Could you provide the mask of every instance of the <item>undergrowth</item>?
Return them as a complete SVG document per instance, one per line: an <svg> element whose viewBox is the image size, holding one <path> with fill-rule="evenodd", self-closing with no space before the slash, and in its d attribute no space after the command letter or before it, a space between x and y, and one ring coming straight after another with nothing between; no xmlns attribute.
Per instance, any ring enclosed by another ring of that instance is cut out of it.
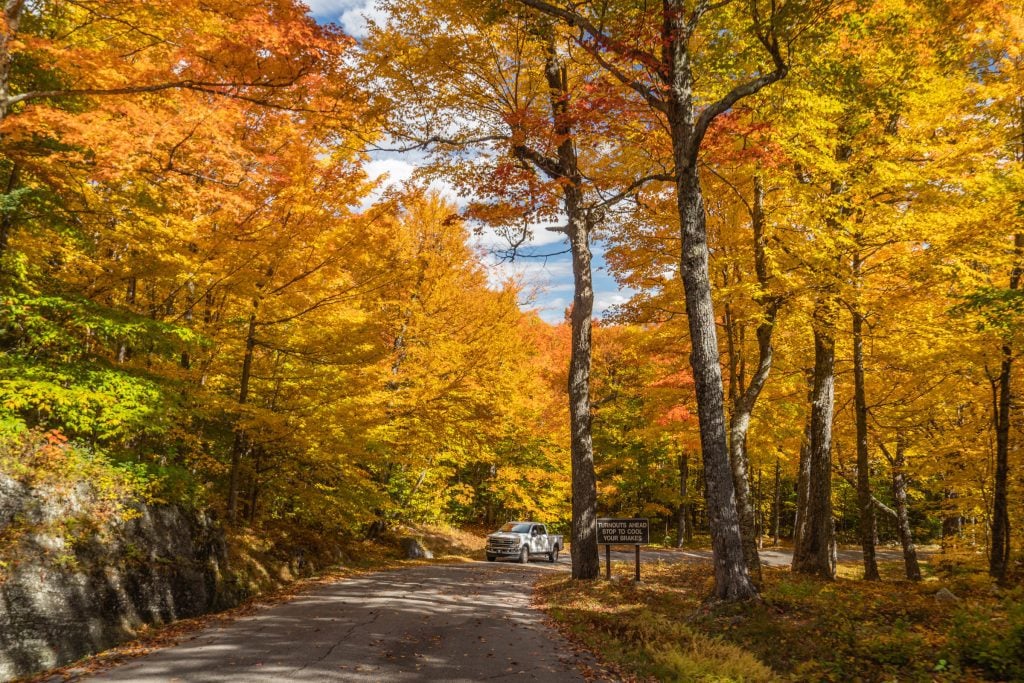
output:
<svg viewBox="0 0 1024 683"><path fill-rule="evenodd" d="M1001 590L994 587L978 561L959 563L954 572L933 563L924 582L914 583L898 579L899 563L885 564L882 582L871 583L841 577L856 573L850 566L833 582L794 575L786 569L766 569L761 601L736 605L711 604L706 601L713 585L709 565L657 563L646 567L641 585L628 580L632 566L616 565L616 581L576 582L562 575L547 575L539 581L538 600L569 636L598 653L627 677L668 681L937 681L1024 680L1024 588ZM943 587L955 593L957 600L943 603L934 596Z"/></svg>
<svg viewBox="0 0 1024 683"><path fill-rule="evenodd" d="M0 473L24 487L29 504L16 512L15 516L0 527L0 581L17 562L26 539L43 535L62 541L51 548L56 566L74 570L74 548L113 521L127 521L139 515L139 504L152 500L155 482L142 467L114 462L101 452L69 441L60 432L12 428L0 424Z"/></svg>

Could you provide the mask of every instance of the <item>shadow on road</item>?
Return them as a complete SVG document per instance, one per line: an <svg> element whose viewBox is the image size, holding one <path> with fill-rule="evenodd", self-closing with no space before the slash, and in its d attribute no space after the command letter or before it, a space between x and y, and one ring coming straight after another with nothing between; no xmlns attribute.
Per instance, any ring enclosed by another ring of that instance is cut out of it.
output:
<svg viewBox="0 0 1024 683"><path fill-rule="evenodd" d="M321 587L290 602L262 609L259 613L200 633L186 643L151 654L96 677L99 681L291 681L302 680L391 681L475 681L519 677L542 681L583 681L576 663L580 656L530 608L531 586L539 570L565 569L541 562L520 566L503 563L473 563L462 565L431 566L371 575Z"/></svg>

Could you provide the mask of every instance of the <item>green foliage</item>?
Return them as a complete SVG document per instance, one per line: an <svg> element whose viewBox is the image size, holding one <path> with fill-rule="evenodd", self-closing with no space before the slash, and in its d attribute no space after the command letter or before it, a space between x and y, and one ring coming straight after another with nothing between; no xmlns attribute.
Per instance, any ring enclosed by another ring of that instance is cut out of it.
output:
<svg viewBox="0 0 1024 683"><path fill-rule="evenodd" d="M962 608L955 614L952 621L951 642L952 658L964 665L978 668L989 678L1003 680L1024 680L1024 589L1018 587L1007 595L999 605L969 605Z"/></svg>
<svg viewBox="0 0 1024 683"><path fill-rule="evenodd" d="M116 369L93 365L38 365L23 357L9 356L0 364L0 414L19 415L25 421L44 428L60 429L71 438L87 440L91 443L110 444L135 438L144 433L158 433L166 430L164 419L172 402L169 397L156 382Z"/></svg>
<svg viewBox="0 0 1024 683"><path fill-rule="evenodd" d="M994 330L1008 336L1020 330L1021 323L1024 318L1024 291L1013 289L989 286L980 288L964 296L962 302L951 310L954 315L973 314L977 318L976 325L979 330Z"/></svg>
<svg viewBox="0 0 1024 683"><path fill-rule="evenodd" d="M131 347L145 347L149 353L167 355L179 350L184 344L202 344L204 339L188 327L171 324L130 312L111 308L77 296L54 294L36 294L18 289L3 295L0 310L0 339L26 353L37 355L42 354L65 361L88 354L94 355L106 349L115 349L120 345Z"/></svg>

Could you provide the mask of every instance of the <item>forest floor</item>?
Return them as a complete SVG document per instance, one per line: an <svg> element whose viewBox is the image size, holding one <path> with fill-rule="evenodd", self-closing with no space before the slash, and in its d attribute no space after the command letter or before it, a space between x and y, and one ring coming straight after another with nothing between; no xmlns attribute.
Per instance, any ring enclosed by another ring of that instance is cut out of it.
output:
<svg viewBox="0 0 1024 683"><path fill-rule="evenodd" d="M642 583L632 582L632 562L613 563L613 581L575 583L563 574L545 574L539 579L536 602L572 641L593 651L623 680L734 681L937 681L1024 680L1024 587L998 588L988 579L979 556L933 554L922 563L923 582L902 581L902 561L881 561L882 582L863 582L859 563L841 561L838 580L832 582L795 575L785 568L765 566L762 601L732 606L708 604L713 581L708 564L692 562L660 562L644 565ZM953 595L936 596L943 587Z"/></svg>

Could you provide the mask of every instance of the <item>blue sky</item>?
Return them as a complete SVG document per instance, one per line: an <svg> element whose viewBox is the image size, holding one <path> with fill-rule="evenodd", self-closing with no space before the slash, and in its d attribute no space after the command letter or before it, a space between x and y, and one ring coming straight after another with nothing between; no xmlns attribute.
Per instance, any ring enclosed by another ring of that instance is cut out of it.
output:
<svg viewBox="0 0 1024 683"><path fill-rule="evenodd" d="M538 259L537 255L565 251L568 245L562 234L538 230L533 245L523 250L524 256L511 263L497 256L503 243L496 236L486 235L472 238L473 245L479 249L492 281L498 283L510 277L517 277L523 288L520 305L525 309L535 309L544 320L555 323L563 321L565 310L571 303L573 290L570 254L564 254ZM359 38L365 35L366 19L381 19L384 15L373 7L374 0L304 0L317 21L338 23L349 35ZM595 314L600 316L616 304L624 303L632 292L620 289L612 277L606 272L601 244L593 244L594 264ZM401 182L411 177L416 170L418 158L414 155L389 154L376 156L369 165L368 171L372 177L385 177L384 184Z"/></svg>

